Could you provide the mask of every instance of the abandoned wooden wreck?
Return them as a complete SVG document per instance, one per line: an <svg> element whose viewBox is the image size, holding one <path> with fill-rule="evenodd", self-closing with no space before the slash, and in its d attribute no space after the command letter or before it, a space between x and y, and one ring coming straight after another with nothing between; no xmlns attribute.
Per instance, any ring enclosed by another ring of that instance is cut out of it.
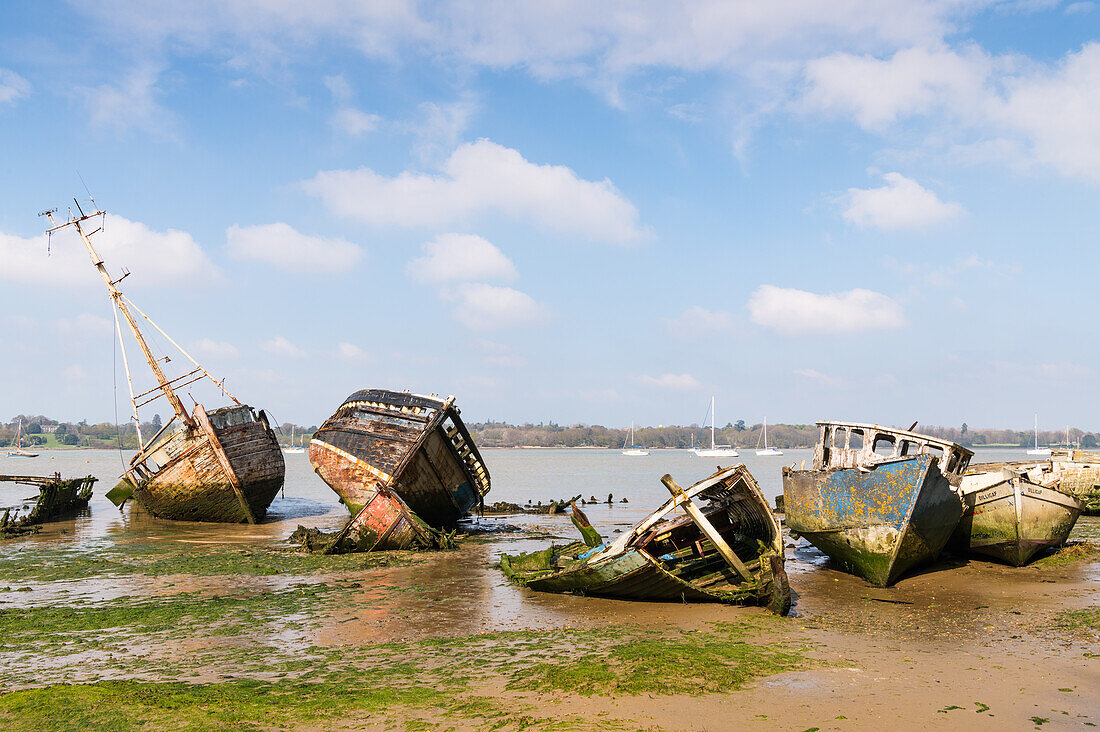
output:
<svg viewBox="0 0 1100 732"><path fill-rule="evenodd" d="M91 237L102 230L103 210L85 214L76 202L78 213L59 225L54 220L55 210L43 212L53 225L49 233L71 226L77 232L106 286L115 311L115 325L130 394L139 448L119 484L106 495L119 507L130 497L159 518L213 522L254 523L262 519L283 483L285 467L277 439L262 410L258 414L227 391L223 381L216 380L118 289L118 283L128 275L113 279L92 244ZM135 395L119 318L121 314L156 380L156 386ZM209 412L198 402L189 413L176 393L179 389L206 379L233 404ZM140 317L192 364L187 371L170 379L160 364L171 361L169 355L156 356L138 323ZM137 409L164 397L175 414L149 440L143 437ZM91 218L101 218L99 227L87 233L81 224Z"/></svg>
<svg viewBox="0 0 1100 732"><path fill-rule="evenodd" d="M315 472L334 490L353 516L331 543L332 548L349 542L362 551L433 545L436 531L452 529L460 519L481 505L490 488L490 475L451 397L445 399L383 389L359 390L347 398L310 440L309 457Z"/></svg>
<svg viewBox="0 0 1100 732"><path fill-rule="evenodd" d="M1024 565L1041 550L1064 545L1084 507L1084 502L1074 497L1031 481L1026 472L1009 468L995 468L990 470L974 470L964 475L959 490L964 506L964 512L952 539L953 548L987 555L1016 566Z"/></svg>
<svg viewBox="0 0 1100 732"><path fill-rule="evenodd" d="M781 616L790 610L791 594L784 566L783 543L780 526L750 472L743 464L721 470L684 490L667 474L661 480L673 495L665 504L611 543L605 543L574 503L573 519L585 540L522 555L501 555L501 569L511 580L534 590L635 600L714 602L763 605Z"/></svg>
<svg viewBox="0 0 1100 732"><path fill-rule="evenodd" d="M69 517L87 508L96 478L92 476L64 480L58 472L51 476L24 476L0 475L0 482L38 487L39 494L0 509L0 537L16 535L33 532L42 523Z"/></svg>
<svg viewBox="0 0 1100 732"><path fill-rule="evenodd" d="M890 585L909 569L937 558L962 516L962 503L956 492L973 453L957 444L907 430L892 429L873 424L820 421L820 438L814 449L812 469L783 468L785 519L788 528L806 539L846 569L881 587Z"/></svg>

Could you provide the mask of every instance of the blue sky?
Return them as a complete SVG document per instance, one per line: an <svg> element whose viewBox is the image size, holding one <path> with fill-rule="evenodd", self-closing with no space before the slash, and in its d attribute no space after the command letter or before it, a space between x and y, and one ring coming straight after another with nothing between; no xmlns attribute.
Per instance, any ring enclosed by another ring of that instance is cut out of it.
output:
<svg viewBox="0 0 1100 732"><path fill-rule="evenodd" d="M96 242L111 271L131 270L123 290L241 398L287 422L319 423L354 389L373 386L456 394L467 419L644 424L699 422L715 394L721 420L803 422L821 418L949 425L1028 427L1037 411L1042 426L1099 429L1095 280L1100 267L1100 9L1094 2L862 2L506 3L229 0L189 2L75 1L0 5L0 418L24 411L103 421L128 410L108 298L78 240L55 235L48 258L39 211L85 195L78 171L110 217Z"/></svg>

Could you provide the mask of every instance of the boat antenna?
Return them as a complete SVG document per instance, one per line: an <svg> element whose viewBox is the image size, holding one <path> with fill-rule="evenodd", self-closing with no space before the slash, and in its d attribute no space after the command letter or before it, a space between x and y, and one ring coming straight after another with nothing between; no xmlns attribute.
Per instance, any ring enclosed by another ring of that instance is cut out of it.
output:
<svg viewBox="0 0 1100 732"><path fill-rule="evenodd" d="M915 430L918 424L918 421L914 421L907 431L911 432Z"/></svg>

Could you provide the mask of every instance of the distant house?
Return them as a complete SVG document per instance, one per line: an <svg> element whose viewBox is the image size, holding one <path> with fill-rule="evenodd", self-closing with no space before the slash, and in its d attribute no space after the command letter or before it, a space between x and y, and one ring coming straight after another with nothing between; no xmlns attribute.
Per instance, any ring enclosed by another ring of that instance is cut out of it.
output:
<svg viewBox="0 0 1100 732"><path fill-rule="evenodd" d="M57 424L50 425L46 424L42 424L40 427L42 433L55 433L60 425Z"/></svg>

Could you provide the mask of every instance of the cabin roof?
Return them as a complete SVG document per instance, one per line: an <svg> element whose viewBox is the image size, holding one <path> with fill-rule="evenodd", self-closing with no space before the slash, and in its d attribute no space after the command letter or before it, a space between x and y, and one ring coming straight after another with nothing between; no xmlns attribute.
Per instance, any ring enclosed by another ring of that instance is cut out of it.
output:
<svg viewBox="0 0 1100 732"><path fill-rule="evenodd" d="M888 427L872 423L864 423L829 420L820 420L815 423L819 426L833 426L853 428L859 428L864 430L881 432L903 437L907 437L943 447L945 449L955 449L969 456L974 456L973 451L949 440L945 440L917 432Z"/></svg>
<svg viewBox="0 0 1100 732"><path fill-rule="evenodd" d="M434 396L429 396L385 389L364 389L354 393L344 400L341 406L356 402L378 402L405 407L422 407L430 409L437 409L443 406L445 399Z"/></svg>

